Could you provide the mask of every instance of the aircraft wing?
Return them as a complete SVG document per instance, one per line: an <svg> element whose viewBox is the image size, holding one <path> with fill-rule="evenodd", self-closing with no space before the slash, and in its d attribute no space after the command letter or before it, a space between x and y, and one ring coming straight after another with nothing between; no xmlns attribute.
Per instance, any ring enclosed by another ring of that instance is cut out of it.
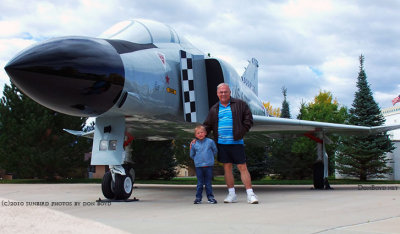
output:
<svg viewBox="0 0 400 234"><path fill-rule="evenodd" d="M76 136L80 137L81 136L91 139L93 139L94 135L94 130L88 132L80 131L73 130L67 129L63 129L64 131Z"/></svg>
<svg viewBox="0 0 400 234"><path fill-rule="evenodd" d="M341 124L322 122L302 120L272 117L253 115L254 125L252 129L254 131L261 131L269 133L286 133L301 134L317 132L331 133L344 134L373 134L381 132L389 131L400 128L400 124L398 125L381 126L371 127L351 125Z"/></svg>

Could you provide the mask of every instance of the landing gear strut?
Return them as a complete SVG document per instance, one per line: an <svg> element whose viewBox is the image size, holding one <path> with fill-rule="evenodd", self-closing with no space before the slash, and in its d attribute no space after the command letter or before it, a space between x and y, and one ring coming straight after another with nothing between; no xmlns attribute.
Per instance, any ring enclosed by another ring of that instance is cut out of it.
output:
<svg viewBox="0 0 400 234"><path fill-rule="evenodd" d="M328 156L326 152L325 144L325 140L329 145L332 141L323 134L325 133L321 133L318 137L312 134L309 133L304 135L317 143L317 160L313 166L313 179L314 189L332 189L329 184L328 179Z"/></svg>

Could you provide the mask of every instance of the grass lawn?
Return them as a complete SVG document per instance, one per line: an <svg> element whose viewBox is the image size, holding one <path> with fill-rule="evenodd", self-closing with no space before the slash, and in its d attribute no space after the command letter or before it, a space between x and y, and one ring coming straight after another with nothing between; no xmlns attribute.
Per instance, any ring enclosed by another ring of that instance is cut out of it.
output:
<svg viewBox="0 0 400 234"><path fill-rule="evenodd" d="M14 179L12 180L0 180L0 184L41 184L48 183L46 184L59 183L88 183L101 184L101 179L60 179L56 180L34 179ZM265 177L264 179L252 181L253 185L312 185L313 183L312 179L300 180L282 180L272 179L269 177ZM135 180L135 184L171 184L194 185L197 183L197 179L194 177L178 177L171 180ZM339 179L329 178L329 182L331 185L340 184L400 184L400 181L384 180L372 180L364 181L345 179ZM214 177L213 184L217 185L221 185L225 184L223 176ZM241 181L235 181L235 184L242 184Z"/></svg>

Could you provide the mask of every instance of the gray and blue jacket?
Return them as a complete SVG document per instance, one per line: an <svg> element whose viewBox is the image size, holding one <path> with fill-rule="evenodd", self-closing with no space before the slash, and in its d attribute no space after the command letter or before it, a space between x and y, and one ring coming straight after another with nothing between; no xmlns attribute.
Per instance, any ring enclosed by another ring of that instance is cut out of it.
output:
<svg viewBox="0 0 400 234"><path fill-rule="evenodd" d="M214 157L217 153L217 149L215 144L213 140L209 138L205 138L202 140L196 140L196 143L192 145L192 147L190 151L190 156L193 160L194 158L195 167L200 167L213 166L214 164Z"/></svg>

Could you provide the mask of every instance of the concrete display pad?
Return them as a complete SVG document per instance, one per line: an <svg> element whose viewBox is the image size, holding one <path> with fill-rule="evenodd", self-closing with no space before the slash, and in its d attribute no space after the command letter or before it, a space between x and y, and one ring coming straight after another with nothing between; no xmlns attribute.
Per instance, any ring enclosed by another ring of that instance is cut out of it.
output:
<svg viewBox="0 0 400 234"><path fill-rule="evenodd" d="M96 202L99 198L104 199L99 184L0 184L0 233L162 233L330 233L400 233L400 185L334 185L335 190L313 190L308 186L254 186L254 190L260 200L259 204L252 205L247 203L244 188L237 185L238 203L224 204L223 200L227 193L225 186L213 186L218 204L207 204L204 196L202 204L194 205L195 186L153 185L136 184L131 198L135 197L140 200L136 202Z"/></svg>

